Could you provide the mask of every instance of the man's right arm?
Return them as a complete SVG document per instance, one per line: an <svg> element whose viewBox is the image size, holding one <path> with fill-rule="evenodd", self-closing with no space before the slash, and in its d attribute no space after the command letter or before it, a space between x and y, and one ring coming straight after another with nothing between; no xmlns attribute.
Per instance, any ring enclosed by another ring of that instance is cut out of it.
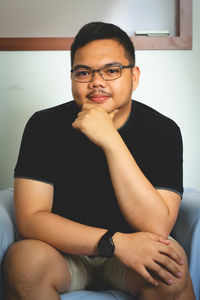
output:
<svg viewBox="0 0 200 300"><path fill-rule="evenodd" d="M65 253L83 255L98 255L96 245L101 237L106 231L105 229L97 228L84 225L78 223L52 213L53 197L54 189L52 185L45 183L39 181L21 178L16 178L14 192L16 221L20 234L23 238L40 240L46 242L55 248Z"/></svg>
<svg viewBox="0 0 200 300"><path fill-rule="evenodd" d="M39 181L21 178L15 178L15 212L18 229L21 236L27 239L35 239L43 241L49 244L55 248L65 253L76 255L98 255L97 246L100 239L106 231L105 229L88 226L75 222L52 213L53 197L54 189L52 185L45 183ZM117 233L113 236L116 249L115 254L125 265L134 270L150 283L155 284L156 282L147 270L147 268L152 270L166 282L169 280L169 272L175 275L179 271L176 264L180 262L180 258L173 249L169 246L167 241L157 235L146 234L141 232L129 234ZM161 268L157 262L163 263L164 268Z"/></svg>

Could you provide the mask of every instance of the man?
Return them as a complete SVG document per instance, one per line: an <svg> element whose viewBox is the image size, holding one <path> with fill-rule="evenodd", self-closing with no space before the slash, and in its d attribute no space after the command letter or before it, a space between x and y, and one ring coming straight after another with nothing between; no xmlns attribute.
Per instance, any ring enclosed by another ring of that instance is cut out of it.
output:
<svg viewBox="0 0 200 300"><path fill-rule="evenodd" d="M178 243L168 237L176 220L183 190L182 185L182 142L179 128L173 121L144 105L131 99L132 93L138 86L140 71L135 64L134 47L127 34L114 25L98 22L94 22L86 25L79 31L71 48L71 61L72 67L71 76L74 101L33 114L25 129L18 160L15 170L15 205L16 219L19 231L24 240L16 243L8 251L4 262L5 284L5 299L59 299L61 293L85 288L96 289L115 288L138 296L139 299L162 299L190 300L195 299L189 274L185 253Z"/></svg>

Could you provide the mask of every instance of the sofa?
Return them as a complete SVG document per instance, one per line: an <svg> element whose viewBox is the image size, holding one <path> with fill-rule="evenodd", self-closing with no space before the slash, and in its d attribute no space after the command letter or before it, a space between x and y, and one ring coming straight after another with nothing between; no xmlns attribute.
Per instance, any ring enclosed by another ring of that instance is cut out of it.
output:
<svg viewBox="0 0 200 300"><path fill-rule="evenodd" d="M190 188L185 189L178 217L172 233L171 235L180 243L185 250L188 258L190 271L193 283L196 299L200 300L200 258L199 260L200 252L200 192ZM2 268L2 261L8 247L14 242L20 239L15 223L13 199L13 188L9 188L0 191L0 265ZM67 293L60 295L62 300L80 300L84 298L90 300L128 300L137 300L130 295L114 290L97 292L91 291L79 291ZM2 299L2 271L0 268L0 299Z"/></svg>

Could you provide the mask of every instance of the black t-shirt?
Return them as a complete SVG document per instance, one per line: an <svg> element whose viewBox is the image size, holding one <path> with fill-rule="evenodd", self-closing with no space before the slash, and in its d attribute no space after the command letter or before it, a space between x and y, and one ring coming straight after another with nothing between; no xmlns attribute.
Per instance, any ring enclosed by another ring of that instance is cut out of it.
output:
<svg viewBox="0 0 200 300"><path fill-rule="evenodd" d="M80 132L75 131L72 127L72 123L80 110L74 100L55 107L37 112L30 118L25 128L14 176L32 179L49 183L54 185L54 199L52 212L80 223L93 226L124 232L132 232L132 230L122 215L118 205L112 185L106 159L104 153L101 148L92 143L85 135ZM125 123L118 131L132 154L143 173L155 188L168 189L183 194L182 177L182 140L179 127L170 119L164 116L153 109L143 104L136 101L132 101L132 107L130 115L128 119ZM148 197L146 200L148 206Z"/></svg>

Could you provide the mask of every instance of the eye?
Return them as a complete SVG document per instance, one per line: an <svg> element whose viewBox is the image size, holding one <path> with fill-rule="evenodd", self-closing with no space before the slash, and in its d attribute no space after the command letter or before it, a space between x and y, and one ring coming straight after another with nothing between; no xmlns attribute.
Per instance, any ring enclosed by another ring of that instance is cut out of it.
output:
<svg viewBox="0 0 200 300"><path fill-rule="evenodd" d="M82 77L86 77L90 76L90 71L86 70L75 70L74 75L75 73L75 77L82 78Z"/></svg>
<svg viewBox="0 0 200 300"><path fill-rule="evenodd" d="M120 72L120 68L118 67L110 67L108 68L107 68L104 70L106 74L110 76L119 74Z"/></svg>

